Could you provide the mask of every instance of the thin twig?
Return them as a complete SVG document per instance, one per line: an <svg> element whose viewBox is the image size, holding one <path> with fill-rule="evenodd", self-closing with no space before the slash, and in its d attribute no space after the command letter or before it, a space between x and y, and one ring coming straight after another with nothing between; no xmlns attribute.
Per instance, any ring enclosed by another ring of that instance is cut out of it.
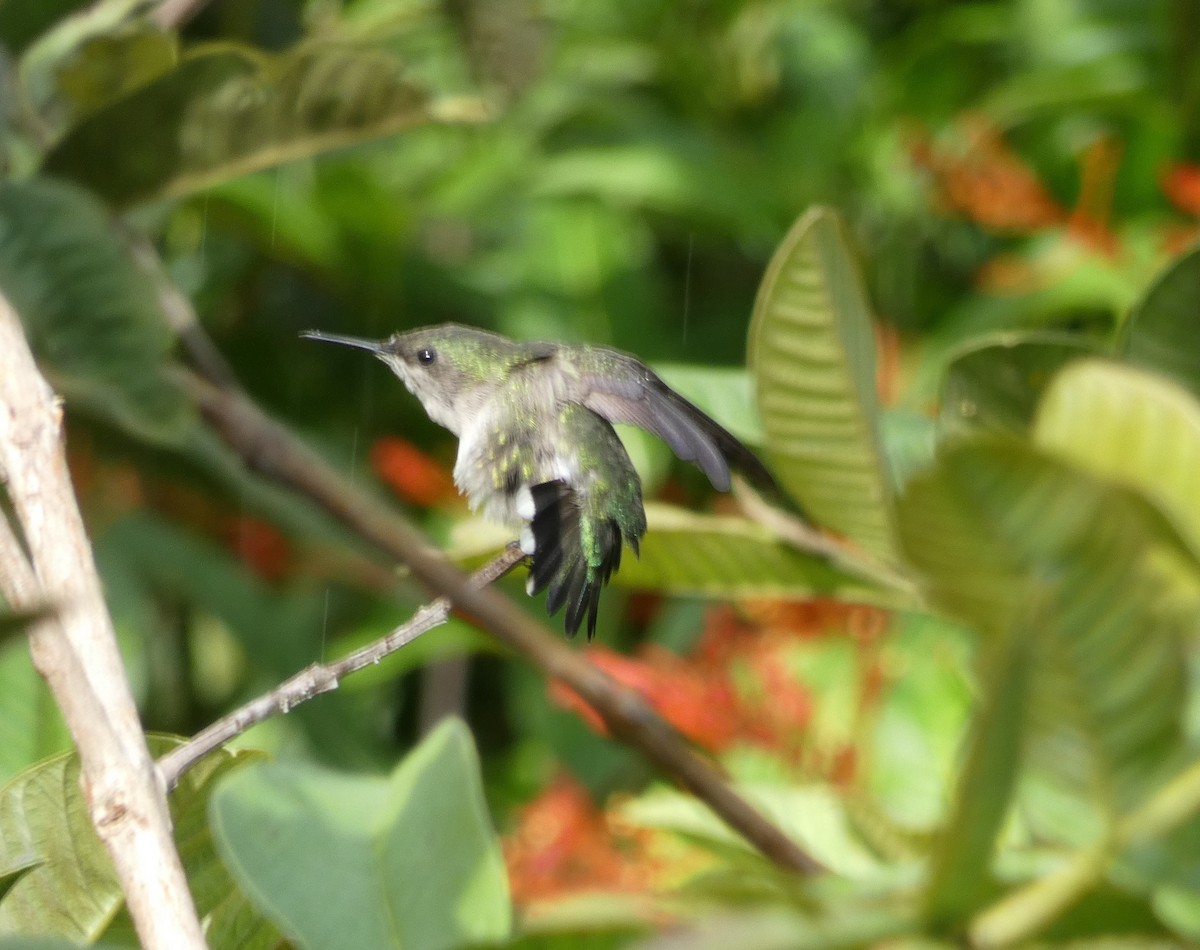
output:
<svg viewBox="0 0 1200 950"><path fill-rule="evenodd" d="M570 687L597 711L614 737L638 749L680 786L693 793L764 855L782 867L810 874L821 866L745 800L710 762L696 753L684 738L634 691L618 683L493 589L475 589L466 575L429 548L419 533L397 514L360 493L324 461L238 391L216 387L190 372L180 376L205 418L249 468L309 498L387 556L405 564L418 580L476 618L481 626L547 674Z"/></svg>
<svg viewBox="0 0 1200 950"><path fill-rule="evenodd" d="M418 609L412 618L383 637L334 662L311 665L270 691L254 699L213 723L187 741L159 759L158 766L168 788L173 788L184 773L206 755L255 725L277 714L285 714L298 705L320 694L334 690L345 676L377 663L448 619L452 605L446 597L440 597ZM514 542L499 555L471 576L471 584L476 587L484 587L503 577L526 556Z"/></svg>
<svg viewBox="0 0 1200 950"><path fill-rule="evenodd" d="M203 950L205 943L172 835L166 798L145 742L70 479L62 444L61 406L35 366L18 317L0 295L0 466L12 506L29 549L26 557L5 515L0 533L0 590L10 605L19 609L51 600L57 611L29 628L30 653L36 668L48 683L79 752L84 797L93 826L110 855L140 939L146 950Z"/></svg>

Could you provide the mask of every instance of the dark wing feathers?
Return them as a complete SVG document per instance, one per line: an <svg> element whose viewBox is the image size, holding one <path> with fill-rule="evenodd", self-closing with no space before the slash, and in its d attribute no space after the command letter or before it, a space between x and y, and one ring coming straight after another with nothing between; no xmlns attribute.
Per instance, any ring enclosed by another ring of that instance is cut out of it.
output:
<svg viewBox="0 0 1200 950"><path fill-rule="evenodd" d="M597 525L595 547L600 561L596 566L589 566L583 544L579 498L576 492L564 482L556 480L533 486L534 515L531 524L534 546L527 590L533 596L548 588L547 611L552 616L566 604L565 627L568 636L575 636L586 616L587 637L590 641L595 633L601 589L619 566L624 539L617 523L610 519Z"/></svg>
<svg viewBox="0 0 1200 950"><path fill-rule="evenodd" d="M761 462L735 437L697 407L672 390L656 375L633 357L608 351L610 364L606 371L583 373L578 383L581 403L611 422L637 425L663 439L681 460L695 462L717 490L726 491L730 488L730 466L742 471L753 484L763 489L773 489L776 483Z"/></svg>

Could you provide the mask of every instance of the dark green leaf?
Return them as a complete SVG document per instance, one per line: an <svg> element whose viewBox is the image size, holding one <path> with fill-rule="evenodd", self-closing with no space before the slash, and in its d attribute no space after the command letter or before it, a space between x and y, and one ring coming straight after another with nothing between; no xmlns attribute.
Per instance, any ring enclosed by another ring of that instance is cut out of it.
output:
<svg viewBox="0 0 1200 950"><path fill-rule="evenodd" d="M181 195L261 169L392 134L437 117L424 92L405 78L403 65L386 51L364 47L308 44L274 57L246 48L224 45L186 55L175 69L94 114L70 130L45 159L44 169L52 174L76 180L117 205Z"/></svg>
<svg viewBox="0 0 1200 950"><path fill-rule="evenodd" d="M120 887L108 856L91 825L80 788L78 758L66 752L42 762L14 777L0 792L0 878L21 874L0 902L0 933L16 932L54 934L89 943L98 938L123 903Z"/></svg>
<svg viewBox="0 0 1200 950"><path fill-rule="evenodd" d="M1121 348L1127 360L1135 364L1170 376L1191 390L1195 394L1200 395L1200 309L1195 305L1200 293L1200 244L1175 260L1157 279L1131 313L1124 328Z"/></svg>
<svg viewBox="0 0 1200 950"><path fill-rule="evenodd" d="M944 431L957 432L982 429L994 432L1024 433L1028 430L1042 393L1058 370L1071 361L1097 352L1097 348L1077 336L1046 332L1032 332L1024 334L1006 334L973 343L956 357L947 369L940 400L941 410L940 425Z"/></svg>
<svg viewBox="0 0 1200 950"><path fill-rule="evenodd" d="M35 354L55 385L73 403L97 413L141 437L168 442L178 437L190 416L188 402L166 375L167 357L173 338L158 306L156 287L123 250L105 210L92 196L70 185L43 180L0 183L0 288L21 316Z"/></svg>
<svg viewBox="0 0 1200 950"><path fill-rule="evenodd" d="M387 779L342 775L308 766L267 765L238 774L218 789L212 807L214 833L227 864L263 911L303 945L331 950L368 947L431 950L505 938L511 926L506 874L484 804L477 762L469 732L459 721L448 721L432 733Z"/></svg>
<svg viewBox="0 0 1200 950"><path fill-rule="evenodd" d="M0 38L11 53L18 54L44 31L53 25L58 19L88 5L91 0L40 0L34 4L21 0L0 0Z"/></svg>

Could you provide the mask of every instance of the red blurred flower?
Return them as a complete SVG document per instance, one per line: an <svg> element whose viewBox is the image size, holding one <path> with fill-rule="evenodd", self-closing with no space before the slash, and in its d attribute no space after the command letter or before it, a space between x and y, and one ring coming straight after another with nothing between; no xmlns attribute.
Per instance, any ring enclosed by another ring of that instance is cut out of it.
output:
<svg viewBox="0 0 1200 950"><path fill-rule="evenodd" d="M282 533L268 522L248 515L240 515L230 519L224 531L226 541L237 557L263 579L276 583L291 572L292 561L290 545Z"/></svg>
<svg viewBox="0 0 1200 950"><path fill-rule="evenodd" d="M638 693L662 716L689 738L704 747L717 751L728 747L737 736L741 724L731 684L722 676L708 675L689 661L656 647L647 647L637 659L624 656L602 647L591 647L586 651L592 662L618 682ZM579 713L597 732L606 733L603 721L590 705L567 686L555 680L551 687L551 696L558 703Z"/></svg>
<svg viewBox="0 0 1200 950"><path fill-rule="evenodd" d="M1169 167L1161 174L1160 181L1163 192L1176 208L1191 215L1200 216L1200 165L1181 163Z"/></svg>
<svg viewBox="0 0 1200 950"><path fill-rule="evenodd" d="M458 496L451 476L442 465L408 441L397 437L382 437L375 442L370 453L370 462L374 473L405 501L426 507L439 505Z"/></svg>
<svg viewBox="0 0 1200 950"><path fill-rule="evenodd" d="M820 599L804 602L758 601L745 605L744 616L725 606L710 609L705 630L691 655L683 658L655 646L644 647L636 657L627 657L601 647L588 648L588 657L619 683L637 692L661 715L696 744L718 754L740 743L768 749L812 772L843 776L852 773L855 757L836 749L811 749L810 726L816 710L814 694L797 674L795 651L816 637L832 635L847 637L854 643L860 664L859 714L865 714L880 701L885 683L878 657L879 642L888 622L888 613L875 608ZM604 732L602 720L582 698L558 682L550 686L553 700L581 714L594 729Z"/></svg>
<svg viewBox="0 0 1200 950"><path fill-rule="evenodd" d="M515 830L503 839L503 848L514 900L521 903L591 890L641 892L649 886L658 865L645 854L645 846L649 833L615 824L595 805L587 791L575 780L564 774L556 778L540 795L521 810Z"/></svg>

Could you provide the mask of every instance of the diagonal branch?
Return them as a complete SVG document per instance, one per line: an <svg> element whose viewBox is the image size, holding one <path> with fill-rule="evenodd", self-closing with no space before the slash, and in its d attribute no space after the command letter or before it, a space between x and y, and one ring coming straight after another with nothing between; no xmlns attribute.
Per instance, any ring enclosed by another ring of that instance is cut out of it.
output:
<svg viewBox="0 0 1200 950"><path fill-rule="evenodd" d="M148 751L125 675L84 527L72 489L62 444L61 406L35 366L16 313L0 295L0 472L29 550L27 557L5 515L0 511L0 590L10 605L19 609L50 601L56 605L56 613L30 627L30 651L35 666L48 683L79 751L84 795L92 823L112 859L141 942L149 950L203 950L205 943L173 840L165 795Z"/></svg>
<svg viewBox="0 0 1200 950"><path fill-rule="evenodd" d="M679 785L694 794L776 865L809 874L821 866L737 793L710 762L696 753L684 738L634 691L619 684L494 590L475 588L467 576L430 549L420 534L392 510L377 504L348 484L333 468L236 390L218 387L186 371L180 378L207 421L252 470L309 498L387 556L405 564L419 581L477 619L485 629L547 674L569 686L597 711L614 737L636 748Z"/></svg>
<svg viewBox="0 0 1200 950"><path fill-rule="evenodd" d="M253 726L277 714L285 714L296 706L318 695L336 689L345 676L376 663L447 620L452 606L447 598L440 597L420 608L412 618L383 637L334 662L311 665L274 688L223 717L159 759L159 769L169 789L175 786L183 774L205 756ZM503 552L471 576L473 587L481 588L501 578L525 558L519 547L513 542Z"/></svg>

